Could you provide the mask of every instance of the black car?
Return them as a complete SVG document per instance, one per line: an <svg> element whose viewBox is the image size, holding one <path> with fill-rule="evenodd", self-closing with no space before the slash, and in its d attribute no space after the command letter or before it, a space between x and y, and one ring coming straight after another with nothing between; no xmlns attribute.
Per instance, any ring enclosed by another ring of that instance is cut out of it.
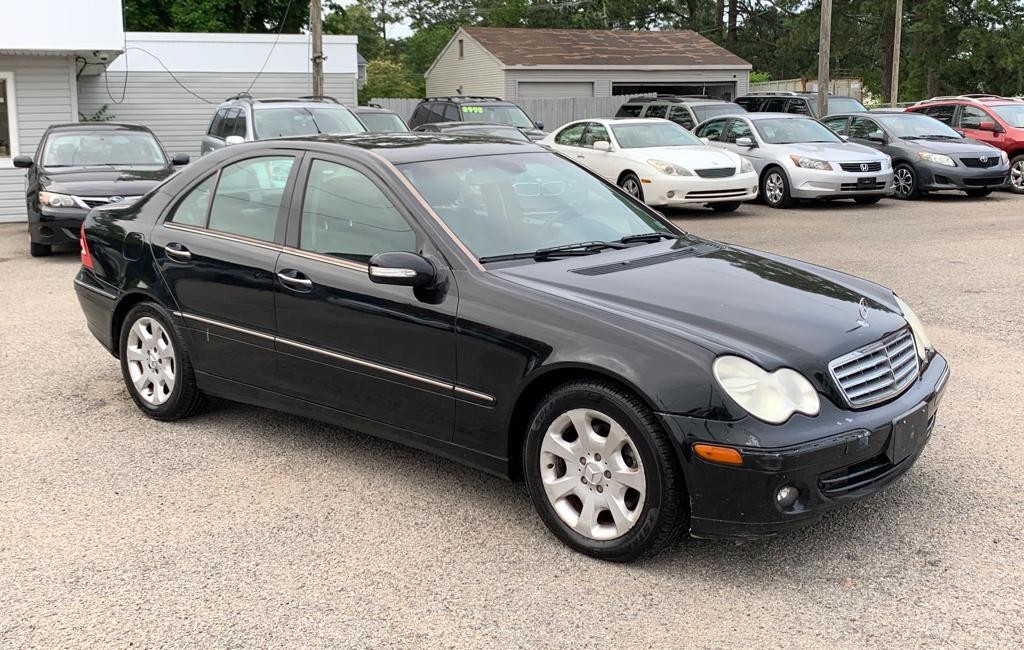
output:
<svg viewBox="0 0 1024 650"><path fill-rule="evenodd" d="M54 245L78 241L82 221L90 209L99 205L133 201L147 192L176 171L176 167L190 162L188 154L177 154L170 158L149 128L140 125L105 123L70 123L52 125L43 134L35 160L28 156L16 156L13 162L16 167L28 169L26 181L26 202L30 239L30 254L35 257L49 255Z"/></svg>
<svg viewBox="0 0 1024 650"><path fill-rule="evenodd" d="M657 96L638 96L627 99L617 111L615 117L630 118L628 117L661 118L670 120L691 131L699 124L711 118L723 115L733 115L747 112L744 108L736 103L704 96L655 95Z"/></svg>
<svg viewBox="0 0 1024 650"><path fill-rule="evenodd" d="M736 103L741 106L748 112L774 112L779 113L786 112L813 116L818 118L817 92L769 91L752 93L736 98ZM866 112L866 107L854 97L828 94L826 115L841 113Z"/></svg>
<svg viewBox="0 0 1024 650"><path fill-rule="evenodd" d="M482 135L498 137L514 140L530 141L529 137L518 128L506 124L477 122L470 123L462 122L442 122L424 124L416 127L415 131L422 133L443 133L461 135Z"/></svg>
<svg viewBox="0 0 1024 650"><path fill-rule="evenodd" d="M1008 184L1010 167L1008 155L999 149L964 136L937 119L918 113L897 111L889 112L874 111L867 114L841 114L825 118L822 122L838 134L846 136L850 141L875 148L892 157L894 197L901 199L913 199L928 191L947 190L960 190L973 197L982 197Z"/></svg>
<svg viewBox="0 0 1024 650"><path fill-rule="evenodd" d="M389 133L406 132L410 130L404 121L397 113L383 108L378 105L355 106L352 111L365 126L368 132L379 133Z"/></svg>
<svg viewBox="0 0 1024 650"><path fill-rule="evenodd" d="M413 129L424 124L439 122L480 122L512 125L521 130L532 140L542 140L547 134L543 131L544 123L532 121L523 109L514 103L495 97L461 96L431 97L421 100L415 109L409 121L409 126Z"/></svg>
<svg viewBox="0 0 1024 650"><path fill-rule="evenodd" d="M690 235L585 169L535 144L488 138L395 134L276 140L237 145L205 157L135 204L94 209L86 221L76 291L91 332L119 361L127 389L142 412L161 421L189 417L208 394L309 416L395 440L507 477L524 478L541 517L558 538L579 551L610 560L626 560L661 549L683 531L699 536L743 537L772 534L811 522L830 507L873 494L911 468L931 434L949 370L911 311L887 288L831 270Z"/></svg>

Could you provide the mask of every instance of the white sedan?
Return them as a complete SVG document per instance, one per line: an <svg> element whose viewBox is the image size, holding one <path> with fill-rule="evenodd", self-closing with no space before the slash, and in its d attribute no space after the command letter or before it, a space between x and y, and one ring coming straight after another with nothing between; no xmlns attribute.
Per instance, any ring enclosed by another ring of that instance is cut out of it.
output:
<svg viewBox="0 0 1024 650"><path fill-rule="evenodd" d="M638 199L654 206L706 205L719 212L732 212L744 201L753 200L757 196L758 178L751 164L744 158L732 152L709 146L679 125L664 119L588 119L568 123L542 140L541 144L583 165Z"/></svg>

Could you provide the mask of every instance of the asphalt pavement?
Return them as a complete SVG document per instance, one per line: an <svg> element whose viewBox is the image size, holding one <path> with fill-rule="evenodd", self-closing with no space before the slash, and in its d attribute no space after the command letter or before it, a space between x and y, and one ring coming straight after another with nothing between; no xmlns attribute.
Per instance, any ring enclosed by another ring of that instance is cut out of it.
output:
<svg viewBox="0 0 1024 650"><path fill-rule="evenodd" d="M829 514L817 525L782 537L742 543L686 540L656 558L632 565L607 564L574 553L555 541L534 513L524 488L426 454L306 419L219 401L188 421L161 424L141 416L125 392L116 362L89 334L72 290L76 252L32 260L24 224L0 225L0 648L167 647L543 647L564 648L959 647L1006 648L1024 645L1024 259L1024 198L1001 193L980 201L951 194L911 203L809 205L781 212L753 204L725 217L701 210L671 213L682 227L700 235L772 251L850 272L893 287L916 310L953 370L932 440L916 466L883 494Z"/></svg>

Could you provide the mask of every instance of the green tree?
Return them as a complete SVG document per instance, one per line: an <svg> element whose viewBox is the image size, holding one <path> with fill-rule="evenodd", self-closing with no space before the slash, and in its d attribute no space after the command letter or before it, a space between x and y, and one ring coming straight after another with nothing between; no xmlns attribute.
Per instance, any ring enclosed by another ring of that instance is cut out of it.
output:
<svg viewBox="0 0 1024 650"><path fill-rule="evenodd" d="M282 26L285 33L297 33L309 23L309 4L298 0L123 0L124 21L126 31L222 32L262 33L279 31Z"/></svg>
<svg viewBox="0 0 1024 650"><path fill-rule="evenodd" d="M419 96L415 85L412 80L413 75L400 63L389 59L376 59L368 62L366 73L368 79L365 85L359 92L359 97L361 104L375 97L412 97Z"/></svg>
<svg viewBox="0 0 1024 650"><path fill-rule="evenodd" d="M385 42L380 34L378 25L369 9L362 5L356 4L345 7L334 5L330 13L323 18L323 29L325 34L339 34L354 35L358 37L358 51L368 60L380 58L385 56Z"/></svg>

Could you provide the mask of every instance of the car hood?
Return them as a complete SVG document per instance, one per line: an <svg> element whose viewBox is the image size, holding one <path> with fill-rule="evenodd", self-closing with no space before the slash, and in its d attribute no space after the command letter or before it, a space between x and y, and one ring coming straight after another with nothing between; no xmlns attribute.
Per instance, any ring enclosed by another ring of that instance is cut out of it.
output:
<svg viewBox="0 0 1024 650"><path fill-rule="evenodd" d="M688 167L735 167L739 165L739 156L723 149L707 145L697 146L678 146L656 147L621 150L630 157L639 160L657 159L679 164Z"/></svg>
<svg viewBox="0 0 1024 650"><path fill-rule="evenodd" d="M137 169L82 168L64 171L47 169L40 179L41 189L52 192L82 196L109 196L113 195L136 196L144 194L175 172L173 167Z"/></svg>
<svg viewBox="0 0 1024 650"><path fill-rule="evenodd" d="M852 162L868 160L885 160L887 156L870 147L852 143L792 143L781 145L769 145L789 153L803 155L829 161L842 162Z"/></svg>
<svg viewBox="0 0 1024 650"><path fill-rule="evenodd" d="M586 256L508 267L493 272L506 280L607 312L610 318L626 319L672 331L718 354L728 352L744 355L770 370L783 366L795 368L823 386L828 362L907 326L891 291L876 284L824 268L760 252L686 236L675 241ZM605 272L595 274L593 267L606 267Z"/></svg>
<svg viewBox="0 0 1024 650"><path fill-rule="evenodd" d="M1000 156L999 149L972 139L962 139L960 140L900 140L907 146L915 150L946 154L965 155L976 154L980 156L986 155L996 157Z"/></svg>

